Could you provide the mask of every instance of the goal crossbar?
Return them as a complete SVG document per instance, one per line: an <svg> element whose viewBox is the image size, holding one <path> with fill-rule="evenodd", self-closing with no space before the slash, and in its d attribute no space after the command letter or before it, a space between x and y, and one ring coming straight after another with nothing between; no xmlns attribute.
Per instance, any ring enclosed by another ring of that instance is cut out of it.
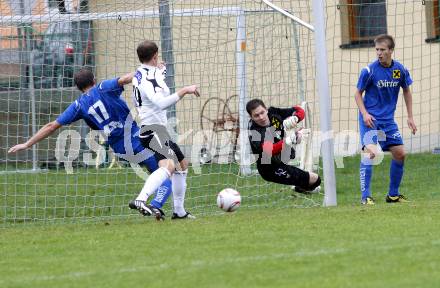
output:
<svg viewBox="0 0 440 288"><path fill-rule="evenodd" d="M289 18L303 26L312 31L314 31L314 26L306 22L295 16L289 12L279 7L271 2L267 0L263 0L264 3L273 9L284 15Z"/></svg>
<svg viewBox="0 0 440 288"><path fill-rule="evenodd" d="M87 21L96 20L109 20L113 19L119 21L126 19L153 18L161 17L159 10L146 10L144 11L134 10L132 11L122 11L103 13L81 13L63 14L57 13L53 14L29 15L0 15L0 23L3 25L15 25L24 23L43 22ZM205 9L177 9L171 11L171 16L180 17L222 16L238 16L243 13L268 12L272 12L277 11L288 17L294 21L312 31L314 31L314 27L310 24L304 21L287 11L280 8L269 1L264 0L262 1L274 10L261 10L257 11L253 10L245 10L239 7L221 7Z"/></svg>
<svg viewBox="0 0 440 288"><path fill-rule="evenodd" d="M159 10L146 10L144 11L134 10L132 11L122 11L103 13L91 13L57 14L27 15L11 15L13 16L4 15L0 16L0 23L3 25L16 25L22 23L45 22L85 21L98 20L109 20L113 19L118 21L126 19L135 19L156 18L160 16ZM170 11L170 16L183 17L217 16L227 15L225 16L238 16L245 11L239 7L218 7L220 8L200 9L178 9Z"/></svg>

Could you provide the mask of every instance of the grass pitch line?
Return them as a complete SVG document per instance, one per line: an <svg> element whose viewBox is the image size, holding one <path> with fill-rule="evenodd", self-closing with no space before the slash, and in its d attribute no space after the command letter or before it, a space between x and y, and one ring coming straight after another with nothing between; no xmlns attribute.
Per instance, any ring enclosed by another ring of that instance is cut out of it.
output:
<svg viewBox="0 0 440 288"><path fill-rule="evenodd" d="M178 269L182 270L182 266L179 267L166 264L162 264L158 266L142 266L122 268L121 269L107 270L104 272L99 271L93 272L84 272L80 271L57 275L35 275L37 276L24 275L19 279L14 279L15 281L8 282L0 279L0 283L5 285L13 283L18 284L51 281L55 280L78 279L88 277L93 277L102 276L102 274L110 275L130 273L151 272L164 272L165 269ZM214 266L219 266L226 264L241 263L272 260L280 259L301 258L305 258L326 255L331 255L347 253L350 250L339 248L333 249L322 249L314 251L299 251L292 253L283 253L267 255L263 255L231 258L219 258L214 261L196 260L190 262L185 266L187 270L196 269L199 267Z"/></svg>
<svg viewBox="0 0 440 288"><path fill-rule="evenodd" d="M306 250L298 251L291 253L282 253L266 255L249 256L230 258L218 258L212 261L200 260L195 260L188 262L185 266L187 270L198 269L199 267L214 266L222 266L226 264L242 263L264 261L270 260L283 259L311 258L319 256L343 254L357 254L357 249L335 248L331 249ZM24 275L18 279L11 281L0 280L0 285L31 283L38 281L42 282L47 281L67 279L81 279L79 278L102 276L103 274L108 275L131 273L150 272L163 272L167 269L182 269L182 266L175 266L166 264L162 264L158 266L140 266L123 268L103 271L87 272L78 271L59 275ZM420 247L430 247L440 245L440 239L426 243L414 243L391 245L375 245L370 248L377 251L377 250L386 251L396 249Z"/></svg>
<svg viewBox="0 0 440 288"><path fill-rule="evenodd" d="M314 251L299 251L292 253L283 253L267 255L263 255L242 257L229 258L217 259L213 261L195 260L190 262L191 266L215 266L227 264L231 264L243 262L251 262L273 260L281 259L298 258L305 258L325 255L329 255L342 254L350 251L346 249L340 248L333 249L322 249Z"/></svg>

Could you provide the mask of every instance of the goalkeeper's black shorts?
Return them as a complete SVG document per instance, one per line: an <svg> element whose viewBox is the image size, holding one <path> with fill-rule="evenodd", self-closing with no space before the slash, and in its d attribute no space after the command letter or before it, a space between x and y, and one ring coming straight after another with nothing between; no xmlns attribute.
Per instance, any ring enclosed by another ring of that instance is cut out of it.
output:
<svg viewBox="0 0 440 288"><path fill-rule="evenodd" d="M257 169L264 180L280 184L297 186L306 189L309 185L309 173L296 167L284 164L285 163L272 163L270 164L261 164L257 165Z"/></svg>
<svg viewBox="0 0 440 288"><path fill-rule="evenodd" d="M172 159L177 164L185 158L184 154L182 152L177 144L172 140L165 127L161 125L149 125L147 126L142 126L140 131L140 135L139 137L143 147L149 149L153 152L157 162L164 159Z"/></svg>

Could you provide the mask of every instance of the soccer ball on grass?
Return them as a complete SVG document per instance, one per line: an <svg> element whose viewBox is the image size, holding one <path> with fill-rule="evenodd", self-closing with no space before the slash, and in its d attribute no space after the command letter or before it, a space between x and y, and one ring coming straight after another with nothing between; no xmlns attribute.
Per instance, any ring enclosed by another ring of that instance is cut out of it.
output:
<svg viewBox="0 0 440 288"><path fill-rule="evenodd" d="M226 188L219 192L217 196L217 206L221 209L226 212L231 212L235 211L240 207L241 201L241 197L239 192L234 189L230 188Z"/></svg>

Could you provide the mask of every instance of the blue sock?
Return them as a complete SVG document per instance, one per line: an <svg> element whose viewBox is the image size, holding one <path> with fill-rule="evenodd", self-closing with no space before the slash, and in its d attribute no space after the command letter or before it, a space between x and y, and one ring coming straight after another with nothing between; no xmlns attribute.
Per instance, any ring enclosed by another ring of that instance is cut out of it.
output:
<svg viewBox="0 0 440 288"><path fill-rule="evenodd" d="M170 180L168 179L167 178L157 190L155 196L155 198L151 201L151 205L157 208L162 208L163 206L166 202L170 195L172 191L172 185Z"/></svg>
<svg viewBox="0 0 440 288"><path fill-rule="evenodd" d="M389 196L398 196L399 194L399 187L403 176L404 168L404 162L402 161L398 161L393 159L391 162L390 171L390 175Z"/></svg>
<svg viewBox="0 0 440 288"><path fill-rule="evenodd" d="M360 167L360 187L362 195L362 199L364 199L367 197L371 197L370 185L372 174L372 165L370 164L364 164L361 160Z"/></svg>
<svg viewBox="0 0 440 288"><path fill-rule="evenodd" d="M172 187L171 180L167 178L157 190L155 194L155 198L149 203L156 208L162 208L171 194L172 192ZM146 166L149 172L151 173L158 169L159 167L157 162L154 156L152 156L141 162L141 165Z"/></svg>

